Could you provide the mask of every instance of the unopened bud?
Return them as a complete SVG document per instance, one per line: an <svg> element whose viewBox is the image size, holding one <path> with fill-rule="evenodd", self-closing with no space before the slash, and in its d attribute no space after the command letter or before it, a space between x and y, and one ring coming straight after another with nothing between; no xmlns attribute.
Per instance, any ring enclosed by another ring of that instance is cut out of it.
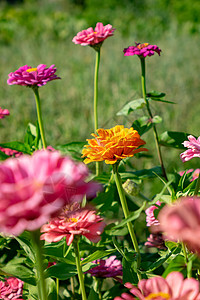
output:
<svg viewBox="0 0 200 300"><path fill-rule="evenodd" d="M139 194L140 190L139 186L136 183L129 179L127 179L125 183L124 181L123 187L126 193L132 196L137 196Z"/></svg>

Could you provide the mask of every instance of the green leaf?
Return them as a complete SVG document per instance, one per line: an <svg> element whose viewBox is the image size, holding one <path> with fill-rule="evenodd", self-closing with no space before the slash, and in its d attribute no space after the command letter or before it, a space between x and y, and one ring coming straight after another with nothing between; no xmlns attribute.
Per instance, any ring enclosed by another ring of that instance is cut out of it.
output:
<svg viewBox="0 0 200 300"><path fill-rule="evenodd" d="M116 252L116 249L111 249L107 250L98 250L93 253L83 260L82 260L81 264L83 265L87 263L91 262L95 260L100 259L113 253Z"/></svg>
<svg viewBox="0 0 200 300"><path fill-rule="evenodd" d="M0 150L0 160L4 160L8 158L9 158L9 156L5 154L5 153Z"/></svg>
<svg viewBox="0 0 200 300"><path fill-rule="evenodd" d="M186 138L190 135L190 134L183 132L169 131L165 131L167 132L162 133L159 138L159 144L163 146L176 148L179 149L187 149L183 146L183 142L189 139Z"/></svg>
<svg viewBox="0 0 200 300"><path fill-rule="evenodd" d="M95 291L93 287L91 287L90 292L88 298L88 300L99 300L99 294Z"/></svg>
<svg viewBox="0 0 200 300"><path fill-rule="evenodd" d="M123 274L123 283L129 282L135 284L139 283L138 282L137 272L136 274L135 270L137 262L137 256L132 254L132 259L129 259L130 255L129 254L131 253L126 253L122 260Z"/></svg>
<svg viewBox="0 0 200 300"><path fill-rule="evenodd" d="M187 273L186 267L185 260L184 256L180 255L177 255L170 263L167 267L162 275L164 278L170 273L174 271L176 271L180 272L184 271L185 274L184 275L188 274Z"/></svg>
<svg viewBox="0 0 200 300"><path fill-rule="evenodd" d="M33 262L35 262L35 257L34 252L31 241L30 233L28 232L24 232L24 233L17 237L14 238L18 241L22 248L31 260Z"/></svg>
<svg viewBox="0 0 200 300"><path fill-rule="evenodd" d="M0 147L7 148L21 152L28 154L31 154L32 153L31 149L29 145L21 142L15 141L14 142L2 143L1 142Z"/></svg>
<svg viewBox="0 0 200 300"><path fill-rule="evenodd" d="M51 243L47 245L44 246L44 255L48 256L56 260L62 261L64 263L68 264L75 265L75 260L71 253L71 251L66 255L66 252L64 248L66 244L66 241L64 240L60 241L62 242L55 243ZM65 254L66 256L64 257Z"/></svg>
<svg viewBox="0 0 200 300"><path fill-rule="evenodd" d="M170 104L177 104L175 102L169 101L163 99L155 98L150 97L150 99L154 101L167 103Z"/></svg>
<svg viewBox="0 0 200 300"><path fill-rule="evenodd" d="M61 280L65 280L76 275L77 274L77 270L75 265L63 263L57 263L57 264L52 266L45 270L44 275L45 273L46 278L50 277L57 278Z"/></svg>
<svg viewBox="0 0 200 300"><path fill-rule="evenodd" d="M73 142L62 145L56 146L55 148L61 152L61 153L69 155L73 158L77 160L82 160L81 157L82 150L86 142Z"/></svg>
<svg viewBox="0 0 200 300"><path fill-rule="evenodd" d="M162 122L162 118L161 117L156 115L156 117L155 115L151 121L153 123L157 124Z"/></svg>
<svg viewBox="0 0 200 300"><path fill-rule="evenodd" d="M145 100L142 98L134 100L133 100L127 103L117 114L118 115L122 115L126 116L130 114L132 111L136 111L135 110L144 108L146 104Z"/></svg>
<svg viewBox="0 0 200 300"><path fill-rule="evenodd" d="M132 123L132 127L136 130L137 130L140 136L141 136L152 128L152 124L149 120L149 118L144 116L145 117L142 117L136 120Z"/></svg>
<svg viewBox="0 0 200 300"><path fill-rule="evenodd" d="M161 98L165 97L166 94L162 92L155 91L151 91L147 93L147 97L149 97L152 98L150 97L157 98Z"/></svg>
<svg viewBox="0 0 200 300"><path fill-rule="evenodd" d="M137 171L129 172L125 172L121 173L120 171L120 175L123 180L129 179L133 179L135 178L143 180L144 179L149 178L153 178L157 176L157 175L162 176L162 170L160 166L157 166L150 169L144 169Z"/></svg>

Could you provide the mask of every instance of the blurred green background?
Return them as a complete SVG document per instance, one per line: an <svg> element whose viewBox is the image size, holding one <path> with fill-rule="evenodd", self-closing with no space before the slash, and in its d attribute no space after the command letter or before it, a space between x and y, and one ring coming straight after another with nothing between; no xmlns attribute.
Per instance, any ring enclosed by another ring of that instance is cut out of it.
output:
<svg viewBox="0 0 200 300"><path fill-rule="evenodd" d="M152 105L153 114L162 116L163 122L158 127L159 134L166 130L183 131L199 136L200 118L199 120L200 108L199 102L200 94L199 76L200 64L199 54L200 44L200 0L176 0L94 0L15 0L4 1L0 0L0 7L0 107L10 109L11 116L1 121L1 133L0 142L4 142L16 140L23 141L25 129L29 122L35 123L36 113L33 92L28 88L17 86L7 86L7 74L26 64L35 67L41 63L48 66L55 64L57 68L57 73L62 79L48 84L40 89L40 94L42 101L42 108L48 144L53 146L74 141L85 141L93 130L93 78L95 58L95 52L92 48L76 45L70 40L80 31L101 22L105 25L109 23L116 29L114 36L106 40L102 47L99 80L99 127L109 128L119 124L130 126L135 119L142 114L140 112L130 114L128 118L116 116L116 112L120 110L125 103L141 96L140 77L140 64L137 56L129 57L123 57L123 49L137 42L146 42L158 45L162 50L161 56L155 55L146 59L147 65L147 91L158 90L167 94L166 100L177 102L173 105L156 102ZM195 160L182 166L179 156L180 150L163 149L168 171L174 168L197 167ZM142 137L147 141L147 147L150 154L154 154L154 143L150 132ZM156 156L155 161L146 162L145 168L158 163Z"/></svg>

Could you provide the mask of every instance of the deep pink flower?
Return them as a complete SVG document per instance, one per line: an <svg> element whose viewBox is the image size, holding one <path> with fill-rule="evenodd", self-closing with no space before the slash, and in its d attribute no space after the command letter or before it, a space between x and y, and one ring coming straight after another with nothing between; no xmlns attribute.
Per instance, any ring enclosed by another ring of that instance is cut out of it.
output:
<svg viewBox="0 0 200 300"><path fill-rule="evenodd" d="M138 284L138 288L127 282L125 285L129 290L132 295L125 293L122 294L121 297L116 297L115 300L130 300L135 299L146 300L200 300L199 282L195 278L184 279L183 275L179 272L172 272L165 279L159 276L141 280Z"/></svg>
<svg viewBox="0 0 200 300"><path fill-rule="evenodd" d="M0 119L2 119L9 115L10 115L10 113L8 109L2 109L0 106Z"/></svg>
<svg viewBox="0 0 200 300"><path fill-rule="evenodd" d="M13 150L9 148L6 148L0 147L0 151L4 152L6 155L11 156L18 157L22 155L23 153L16 150Z"/></svg>
<svg viewBox="0 0 200 300"><path fill-rule="evenodd" d="M196 197L193 198L188 197L184 198L180 198L177 202L172 205L166 205L160 212L158 216L160 223L160 228L164 233L166 237L170 240L178 240L184 242L190 250L196 252L200 255L200 198Z"/></svg>
<svg viewBox="0 0 200 300"><path fill-rule="evenodd" d="M160 56L161 49L158 46L149 44L147 43L136 43L135 42L136 46L129 46L129 47L124 49L123 52L124 52L124 56L130 56L137 55L141 57L151 56L154 55L155 51Z"/></svg>
<svg viewBox="0 0 200 300"><path fill-rule="evenodd" d="M36 151L32 156L24 155L18 158L9 158L0 164L0 231L12 235L19 235L25 230L35 230L39 228L48 221L52 217L59 213L63 206L76 201L80 202L85 194L89 196L94 196L100 185L92 182L86 183L85 181L88 176L88 170L83 163L76 163L68 157L62 157L59 152L55 151L54 152L41 150L43 151Z"/></svg>
<svg viewBox="0 0 200 300"><path fill-rule="evenodd" d="M166 250L168 248L166 248L162 233L158 232L158 233L149 234L151 235L147 238L147 242L145 242L145 246L150 247L154 247L160 249Z"/></svg>
<svg viewBox="0 0 200 300"><path fill-rule="evenodd" d="M189 148L186 151L180 154L181 160L184 162L188 161L193 158L196 157L200 157L200 137L197 139L191 135L189 135L188 138L189 141L184 141L183 143L184 147Z"/></svg>
<svg viewBox="0 0 200 300"><path fill-rule="evenodd" d="M107 260L100 259L93 261L93 263L99 265L97 266L96 266L87 271L86 273L90 273L92 276L105 278L108 277L112 277L114 278L118 276L122 276L123 275L122 270L122 264L120 260L116 259L116 256L110 256Z"/></svg>
<svg viewBox="0 0 200 300"><path fill-rule="evenodd" d="M0 299L8 300L11 299L16 299L20 300L22 297L23 290L23 286L24 282L19 279L14 277L9 277L11 278L7 278L5 282L1 281L0 282Z"/></svg>
<svg viewBox="0 0 200 300"><path fill-rule="evenodd" d="M73 211L65 211L59 216L53 219L47 224L43 225L40 231L45 233L41 235L41 240L45 240L48 242L55 242L59 241L66 236L67 245L70 245L73 241L75 235L83 235L91 241L97 243L101 238L100 236L103 231L105 224L100 216L96 214L95 209L86 207L84 208L77 209Z"/></svg>
<svg viewBox="0 0 200 300"><path fill-rule="evenodd" d="M31 66L25 65L21 67L17 70L9 74L8 77L7 83L10 85L14 85L14 84L23 86L27 86L32 87L37 86L39 87L44 85L48 82L56 79L60 79L55 73L57 69L54 66L56 65L52 65L48 68L47 69L45 64L41 64L36 67L37 68L32 68Z"/></svg>
<svg viewBox="0 0 200 300"><path fill-rule="evenodd" d="M103 24L99 22L96 25L95 29L93 31L93 28L91 27L78 33L73 39L72 42L76 43L74 44L79 44L83 46L84 46L88 45L93 46L97 44L102 43L104 40L113 35L114 30L110 24L103 26Z"/></svg>
<svg viewBox="0 0 200 300"><path fill-rule="evenodd" d="M158 201L156 203L157 206L153 205L149 207L149 208L145 210L146 216L146 218L147 226L158 225L159 225L159 221L155 218L154 214L154 210L158 209L158 207L156 207L161 205L161 203L162 202Z"/></svg>

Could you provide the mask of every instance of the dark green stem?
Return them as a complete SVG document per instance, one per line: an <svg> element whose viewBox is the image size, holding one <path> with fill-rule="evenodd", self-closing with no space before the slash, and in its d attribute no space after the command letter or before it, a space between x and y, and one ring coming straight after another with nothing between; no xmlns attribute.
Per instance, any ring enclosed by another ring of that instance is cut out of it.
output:
<svg viewBox="0 0 200 300"><path fill-rule="evenodd" d="M194 194L194 196L197 196L199 191L200 185L200 172L196 183Z"/></svg>
<svg viewBox="0 0 200 300"><path fill-rule="evenodd" d="M80 262L80 258L79 243L79 237L75 237L73 243L74 250L75 256L76 264L78 275L80 285L82 296L82 300L87 300L85 289L84 283L84 279L82 269Z"/></svg>
<svg viewBox="0 0 200 300"><path fill-rule="evenodd" d="M146 103L146 107L149 115L151 119L153 119L153 115L150 108L149 102L146 95L146 82L145 65L145 58L141 57L140 56L141 66L141 76L142 94L144 99ZM162 169L164 179L165 177L166 181L168 181L167 176L164 165L162 157L161 148L160 150L158 134L157 131L156 126L153 122L153 129L156 146L157 151L160 164Z"/></svg>
<svg viewBox="0 0 200 300"><path fill-rule="evenodd" d="M118 163L117 163L113 165L113 170L115 181L117 188L119 196L124 214L125 218L128 218L129 214L130 214L129 211L125 195L122 185L122 183L120 175L118 171ZM127 222L127 225L129 232L134 248L137 253L137 269L139 270L141 259L140 251L138 245L136 237L134 231L133 226L131 222ZM141 277L139 272L137 272L138 278L140 281L141 279Z"/></svg>
<svg viewBox="0 0 200 300"><path fill-rule="evenodd" d="M33 89L35 96L36 105L38 121L39 126L40 130L41 137L43 146L43 147L45 150L47 146L46 144L44 128L43 124L41 108L40 98L39 95L38 88L37 86L33 88Z"/></svg>
<svg viewBox="0 0 200 300"><path fill-rule="evenodd" d="M94 128L95 134L98 128L98 77L99 73L100 59L100 48L101 50L100 46L97 50L96 48L96 62L95 66L94 81ZM99 170L100 166L99 162L96 162L96 176L100 175L99 174Z"/></svg>
<svg viewBox="0 0 200 300"><path fill-rule="evenodd" d="M49 299L47 297L45 280L44 275L44 270L42 248L42 243L40 239L40 230L35 231L31 232L32 242L35 253L35 258L36 276L36 281L37 283L39 300L45 300Z"/></svg>

